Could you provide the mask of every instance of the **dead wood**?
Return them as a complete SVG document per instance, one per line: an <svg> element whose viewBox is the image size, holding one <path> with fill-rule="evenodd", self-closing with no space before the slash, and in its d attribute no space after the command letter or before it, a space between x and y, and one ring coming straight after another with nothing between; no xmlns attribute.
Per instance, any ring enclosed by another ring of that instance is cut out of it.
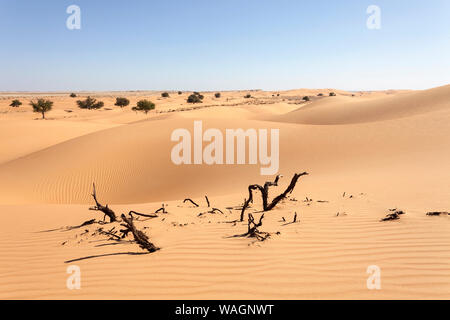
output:
<svg viewBox="0 0 450 320"><path fill-rule="evenodd" d="M192 200L193 199L188 198L184 200L183 203L190 202L195 206L198 207L200 206Z"/></svg>
<svg viewBox="0 0 450 320"><path fill-rule="evenodd" d="M103 212L104 214L104 216L103 221L107 215L110 219L110 222L114 222L118 220L117 219L116 215L113 210L112 210L107 206L109 205L104 206L99 203L97 199L95 183L93 183L93 191L92 196L96 204L96 206L90 208L90 210L99 211Z"/></svg>
<svg viewBox="0 0 450 320"><path fill-rule="evenodd" d="M400 210L392 209L389 210L394 212L386 215L387 216L379 221L383 221L381 222L385 221L396 220L400 219L400 215L406 214L405 213L405 212ZM396 211L393 211L394 210Z"/></svg>
<svg viewBox="0 0 450 320"><path fill-rule="evenodd" d="M156 213L160 213L158 212L167 213L167 211L165 209L166 205L164 204L161 205L163 206L159 209L154 212Z"/></svg>
<svg viewBox="0 0 450 320"><path fill-rule="evenodd" d="M289 185L285 190L285 191L277 196L269 203L268 196L269 198L269 188L272 186L278 186L278 182L281 176L278 174L273 182L268 181L263 186L256 184L248 186L249 197L244 202L241 212L240 221L243 221L245 211L248 207L253 201L253 190L259 190L261 194L263 203L263 211L269 211L273 209L280 201L287 197L287 195L291 193L297 184L299 177L308 175L307 171L302 173L295 173Z"/></svg>
<svg viewBox="0 0 450 320"><path fill-rule="evenodd" d="M264 241L270 237L270 233L264 232L259 231L258 228L262 225L262 221L264 217L264 214L262 214L257 224L252 214L250 212L248 215L248 229L247 233L233 236L234 237L244 237L255 238L259 241Z"/></svg>
<svg viewBox="0 0 450 320"><path fill-rule="evenodd" d="M126 229L119 230L123 233L123 237L124 236L131 232L134 238L134 240L141 248L150 252L154 252L160 249L154 245L154 244L150 242L148 236L143 232L137 229L134 224L133 220L133 216L131 214L128 219L124 214L121 215L122 221L125 222L120 225Z"/></svg>
<svg viewBox="0 0 450 320"><path fill-rule="evenodd" d="M223 211L217 208L212 208L212 209L206 212L203 212L199 214L197 215L200 216L210 213L208 214L216 214L214 213L218 212L222 214L224 214Z"/></svg>
<svg viewBox="0 0 450 320"><path fill-rule="evenodd" d="M425 215L430 216L435 216L446 215L450 215L450 213L448 212L429 212Z"/></svg>
<svg viewBox="0 0 450 320"><path fill-rule="evenodd" d="M134 211L130 211L129 214L130 215L134 214L134 215L150 218L156 218L159 216L155 214L147 214L139 213Z"/></svg>
<svg viewBox="0 0 450 320"><path fill-rule="evenodd" d="M293 219L293 221L288 223L283 224L282 226L284 226L297 223L297 212L295 212ZM283 219L285 222L284 216ZM300 222L299 220L298 222Z"/></svg>

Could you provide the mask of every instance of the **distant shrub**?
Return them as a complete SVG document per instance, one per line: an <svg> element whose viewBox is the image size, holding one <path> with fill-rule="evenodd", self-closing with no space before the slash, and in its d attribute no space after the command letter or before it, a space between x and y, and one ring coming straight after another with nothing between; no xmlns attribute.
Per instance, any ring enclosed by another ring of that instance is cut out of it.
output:
<svg viewBox="0 0 450 320"><path fill-rule="evenodd" d="M89 95L85 100L78 100L77 103L79 107L79 108L84 109L90 109L88 110L95 109L99 109L103 107L104 105L105 104L101 101L97 101L95 98L91 98Z"/></svg>
<svg viewBox="0 0 450 320"><path fill-rule="evenodd" d="M307 96L305 96L301 99L305 101L310 101L310 98Z"/></svg>
<svg viewBox="0 0 450 320"><path fill-rule="evenodd" d="M252 97L251 94L248 94L243 97L247 99L248 99Z"/></svg>
<svg viewBox="0 0 450 320"><path fill-rule="evenodd" d="M336 93L332 92L331 93L330 91L329 96L336 96Z"/></svg>
<svg viewBox="0 0 450 320"><path fill-rule="evenodd" d="M169 93L165 92L160 95L164 98L168 98L169 97Z"/></svg>
<svg viewBox="0 0 450 320"><path fill-rule="evenodd" d="M319 93L318 96L320 97L324 96L323 93Z"/></svg>
<svg viewBox="0 0 450 320"><path fill-rule="evenodd" d="M36 101L37 102L31 101L30 104L33 108L33 112L42 114L42 119L45 119L45 113L51 110L53 106L53 102L49 100L46 100L41 98Z"/></svg>
<svg viewBox="0 0 450 320"><path fill-rule="evenodd" d="M221 96L221 93L215 93L215 97L218 98L222 97Z"/></svg>
<svg viewBox="0 0 450 320"><path fill-rule="evenodd" d="M78 96L74 93L71 93L70 96L72 98L74 98Z"/></svg>
<svg viewBox="0 0 450 320"><path fill-rule="evenodd" d="M10 105L12 107L20 107L18 106L22 105L22 101L21 103L20 100L15 99L14 101L13 99Z"/></svg>
<svg viewBox="0 0 450 320"><path fill-rule="evenodd" d="M182 95L182 91L178 91L178 95Z"/></svg>
<svg viewBox="0 0 450 320"><path fill-rule="evenodd" d="M139 102L138 100L137 106L132 108L133 111L141 111L145 113L146 114L150 111L154 109L155 109L155 104L152 102L148 100L140 100Z"/></svg>
<svg viewBox="0 0 450 320"><path fill-rule="evenodd" d="M122 108L127 106L131 103L130 102L127 98L119 97L115 99L117 100L116 101L115 106L118 106Z"/></svg>
<svg viewBox="0 0 450 320"><path fill-rule="evenodd" d="M188 103L202 103L204 98L204 96L197 92L195 92L189 96L187 100Z"/></svg>

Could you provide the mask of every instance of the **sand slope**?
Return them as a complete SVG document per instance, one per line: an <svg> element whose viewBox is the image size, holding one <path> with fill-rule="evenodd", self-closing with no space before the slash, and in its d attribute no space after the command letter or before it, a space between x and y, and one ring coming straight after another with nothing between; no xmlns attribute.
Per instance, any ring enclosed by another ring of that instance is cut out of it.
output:
<svg viewBox="0 0 450 320"><path fill-rule="evenodd" d="M370 96L361 98L357 97L348 96L325 97L300 108L292 112L276 117L271 120L287 122L307 124L344 124L361 123L394 119L420 114L437 111L444 109L448 109L450 98L450 85L436 88L423 91L402 93L394 95L375 96L375 97Z"/></svg>

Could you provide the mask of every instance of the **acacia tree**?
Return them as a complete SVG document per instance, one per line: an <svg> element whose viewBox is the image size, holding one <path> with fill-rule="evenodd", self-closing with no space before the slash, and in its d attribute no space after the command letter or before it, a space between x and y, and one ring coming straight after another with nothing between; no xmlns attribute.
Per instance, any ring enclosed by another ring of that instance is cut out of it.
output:
<svg viewBox="0 0 450 320"><path fill-rule="evenodd" d="M51 110L53 106L53 102L49 100L46 100L41 98L36 101L37 102L31 101L30 104L33 108L33 112L40 113L42 114L42 119L45 119L45 113Z"/></svg>
<svg viewBox="0 0 450 320"><path fill-rule="evenodd" d="M195 92L189 96L187 100L188 103L202 103L204 98L205 97L198 92Z"/></svg>
<svg viewBox="0 0 450 320"><path fill-rule="evenodd" d="M15 99L14 101L13 99L10 105L12 107L20 107L18 106L22 105L22 101L21 103L20 100Z"/></svg>
<svg viewBox="0 0 450 320"><path fill-rule="evenodd" d="M135 111L141 111L145 113L146 114L150 111L154 109L155 109L155 104L152 102L148 100L140 100L139 102L138 100L137 106L133 107L132 110Z"/></svg>
<svg viewBox="0 0 450 320"><path fill-rule="evenodd" d="M116 101L115 105L120 107L122 108L127 106L131 103L130 102L127 98L119 97L117 99L116 97Z"/></svg>
<svg viewBox="0 0 450 320"><path fill-rule="evenodd" d="M88 110L95 109L99 109L103 107L104 106L104 102L100 101L98 101L94 98L92 98L89 96L84 100L78 100L77 103L79 107L79 108L84 109L90 109Z"/></svg>

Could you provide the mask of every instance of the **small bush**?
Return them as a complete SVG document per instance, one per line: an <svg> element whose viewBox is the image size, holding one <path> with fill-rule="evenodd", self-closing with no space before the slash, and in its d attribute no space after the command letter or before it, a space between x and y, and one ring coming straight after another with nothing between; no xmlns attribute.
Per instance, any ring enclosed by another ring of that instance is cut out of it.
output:
<svg viewBox="0 0 450 320"><path fill-rule="evenodd" d="M277 96L279 97L280 95L278 92Z"/></svg>
<svg viewBox="0 0 450 320"><path fill-rule="evenodd" d="M204 98L204 96L197 92L195 92L189 96L187 100L188 103L202 103Z"/></svg>
<svg viewBox="0 0 450 320"><path fill-rule="evenodd" d="M318 96L320 97L324 96L323 93L319 93Z"/></svg>
<svg viewBox="0 0 450 320"><path fill-rule="evenodd" d="M243 97L247 99L248 99L252 97L251 94L248 94Z"/></svg>
<svg viewBox="0 0 450 320"><path fill-rule="evenodd" d="M337 95L333 92L331 92L330 91L329 96L335 96Z"/></svg>
<svg viewBox="0 0 450 320"><path fill-rule="evenodd" d="M132 108L133 111L141 111L145 113L146 114L150 111L154 109L155 109L155 104L152 102L148 100L140 100L139 102L138 100L137 106Z"/></svg>
<svg viewBox="0 0 450 320"><path fill-rule="evenodd" d="M220 98L221 97L221 93L215 93L215 98Z"/></svg>
<svg viewBox="0 0 450 320"><path fill-rule="evenodd" d="M307 96L305 96L301 99L305 101L310 101L310 98Z"/></svg>
<svg viewBox="0 0 450 320"><path fill-rule="evenodd" d="M33 108L33 112L42 114L42 119L45 119L45 113L51 110L53 106L53 102L49 100L46 100L41 98L36 101L37 102L31 101L30 104Z"/></svg>
<svg viewBox="0 0 450 320"><path fill-rule="evenodd" d="M71 93L70 96L72 98L74 98L78 96L74 93Z"/></svg>
<svg viewBox="0 0 450 320"><path fill-rule="evenodd" d="M115 99L117 100L116 101L115 106L118 106L122 108L127 106L131 103L130 102L127 98L119 97Z"/></svg>
<svg viewBox="0 0 450 320"><path fill-rule="evenodd" d="M182 91L178 91L178 95L182 95Z"/></svg>
<svg viewBox="0 0 450 320"><path fill-rule="evenodd" d="M89 95L85 100L78 100L77 103L79 107L79 108L84 109L90 109L88 110L95 109L99 109L103 107L104 105L105 104L101 101L97 101L95 98L91 98Z"/></svg>
<svg viewBox="0 0 450 320"><path fill-rule="evenodd" d="M10 105L12 107L20 107L18 106L22 105L22 101L21 103L20 100L15 99L14 101L13 99Z"/></svg>
<svg viewBox="0 0 450 320"><path fill-rule="evenodd" d="M160 95L164 98L168 98L169 97L169 93L165 92Z"/></svg>

